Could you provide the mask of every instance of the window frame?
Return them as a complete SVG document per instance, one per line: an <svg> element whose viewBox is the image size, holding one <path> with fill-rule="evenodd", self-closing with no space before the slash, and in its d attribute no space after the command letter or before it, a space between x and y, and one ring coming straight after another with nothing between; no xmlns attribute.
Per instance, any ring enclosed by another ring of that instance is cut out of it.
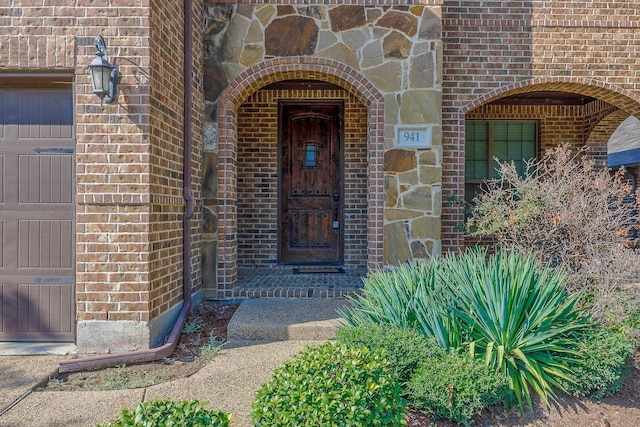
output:
<svg viewBox="0 0 640 427"><path fill-rule="evenodd" d="M465 121L465 165L464 184L465 192L464 199L467 203L471 203L478 193L474 193L472 197L466 191L467 184L471 184L480 187L484 183L493 178L497 164L494 158L494 127L495 123L533 123L535 126L535 137L533 150L535 154L534 160L538 158L538 150L540 142L540 121L533 119L469 119ZM487 123L487 176L484 178L467 178L466 158L467 154L467 138L466 127L469 122ZM518 142L522 145L522 139ZM530 159L521 159L524 161Z"/></svg>

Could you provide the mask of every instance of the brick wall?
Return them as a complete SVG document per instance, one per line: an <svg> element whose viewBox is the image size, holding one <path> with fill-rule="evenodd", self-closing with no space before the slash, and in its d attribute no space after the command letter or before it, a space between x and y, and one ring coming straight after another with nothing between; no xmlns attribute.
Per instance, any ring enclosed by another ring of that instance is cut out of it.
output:
<svg viewBox="0 0 640 427"><path fill-rule="evenodd" d="M443 0L351 0L347 1L341 0L324 0L316 2L319 4L323 4L327 5L336 4L363 5L378 5L387 6L410 5L439 5L443 3ZM265 0L205 0L206 3L217 4L264 4ZM268 2L274 4L297 5L306 5L314 3L307 0L278 0L274 1Z"/></svg>
<svg viewBox="0 0 640 427"><path fill-rule="evenodd" d="M237 276L238 250L237 169L237 139L241 128L238 123L238 109L257 89L282 80L297 79L322 80L348 89L366 109L367 145L367 238L367 267L373 269L383 265L383 244L381 239L383 224L383 170L382 157L378 154L383 152L384 126L384 104L380 93L359 75L346 69L338 62L321 58L300 57L276 58L246 70L232 82L217 100L217 137L219 162L218 179L218 189L219 199L217 225L217 263L218 272L216 297L221 298L229 298L233 296L232 289L236 282Z"/></svg>
<svg viewBox="0 0 640 427"><path fill-rule="evenodd" d="M463 194L464 160L464 117L477 107L498 97L521 92L551 90L571 92L593 97L609 104L615 109L625 110L626 116L640 114L640 71L634 62L640 52L640 3L634 0L610 1L530 1L482 2L467 0L446 0L443 6L444 77L443 86L443 201L453 194ZM609 121L608 127L599 124L614 112L595 104L592 111L585 111L579 136L593 145L592 153L602 161L604 139L618 117ZM454 249L464 245L464 236L454 228L462 221L461 207L448 205L443 208L443 249ZM566 138L569 129L579 125L571 122L557 122L546 125L549 132L541 134L551 142Z"/></svg>
<svg viewBox="0 0 640 427"><path fill-rule="evenodd" d="M116 205L81 203L78 207L76 218L77 223L76 246L77 255L76 292L77 315L78 321L91 320L106 320L110 321L125 320L149 321L149 316L146 310L148 274L146 267L148 260L148 215L146 205Z"/></svg>
<svg viewBox="0 0 640 427"><path fill-rule="evenodd" d="M288 90L260 90L255 93L238 109L238 266L248 268L274 266L277 258L278 146L278 99L345 99L344 124L344 155L345 159L344 178L345 199L344 216L344 264L349 268L366 268L367 256L367 109L352 95L343 90L302 91Z"/></svg>
<svg viewBox="0 0 640 427"><path fill-rule="evenodd" d="M538 122L538 135L539 139L538 150L538 156L543 156L547 149L562 144L566 144L577 149L585 144L585 124L591 116L593 109L585 106L571 105L537 106L519 106L483 105L466 114L465 120L533 120ZM609 105L602 102L603 107Z"/></svg>
<svg viewBox="0 0 640 427"><path fill-rule="evenodd" d="M607 167L608 159L608 142L615 131L622 122L629 117L628 113L602 101L597 101L589 104L586 108L584 126L584 143L588 148L588 155L594 159L596 167Z"/></svg>
<svg viewBox="0 0 640 427"><path fill-rule="evenodd" d="M25 0L18 3L5 1L0 3L4 9L0 19L0 66L11 72L68 72L74 74L76 114L76 270L76 304L78 320L150 320L146 304L148 288L149 217L148 206L148 127L149 119L147 75L149 54L148 41L148 8L135 1L122 0L111 2L110 7L88 1L61 1L46 6L40 1ZM104 35L108 46L108 59L118 66L122 75L117 103L101 105L92 91L86 66L95 58L94 39L95 35Z"/></svg>
<svg viewBox="0 0 640 427"><path fill-rule="evenodd" d="M151 250L150 259L150 309L152 318L182 301L182 259L184 198L183 189L184 169L183 165L184 141L184 82L183 78L184 54L183 2L157 2L152 5L150 17L150 46L151 54L149 67L151 116L150 129L150 190L151 194L150 237ZM193 57L195 86L191 108L195 115L191 137L192 153L192 194L197 202L191 222L193 240L191 253L194 291L199 290L202 265L199 261L201 228L199 229L201 207L199 202L201 185L202 105L202 3L195 1L194 16Z"/></svg>
<svg viewBox="0 0 640 427"><path fill-rule="evenodd" d="M149 2L136 0L60 0L56 1L28 0L0 0L0 72L60 73L72 75L75 96L76 128L76 305L78 321L150 321L182 298L181 258L183 197L182 192L183 93L182 30L182 2ZM98 35L104 36L108 47L108 60L119 67L121 75L116 103L101 105L92 91L87 66L95 57L94 37ZM193 129L194 163L194 182L199 183L200 165L202 86L202 0L194 2L194 95L191 107L195 110ZM194 215L192 229L195 235L192 253L193 277L197 285L201 274L199 266L199 215ZM102 350L110 347L106 337L100 337ZM200 186L194 184L194 197L199 198Z"/></svg>

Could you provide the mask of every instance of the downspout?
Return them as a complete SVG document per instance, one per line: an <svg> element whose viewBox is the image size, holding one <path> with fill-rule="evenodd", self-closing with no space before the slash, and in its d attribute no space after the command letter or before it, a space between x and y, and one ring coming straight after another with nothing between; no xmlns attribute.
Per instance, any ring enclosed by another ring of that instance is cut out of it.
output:
<svg viewBox="0 0 640 427"><path fill-rule="evenodd" d="M184 85L184 127L183 192L186 205L183 220L183 305L176 321L165 344L156 348L125 353L109 354L86 358L64 360L60 362L59 372L64 373L103 368L126 364L147 362L162 359L170 356L176 347L185 322L191 308L192 285L191 272L191 244L192 240L190 223L194 210L194 201L191 191L192 176L191 172L192 160L192 82L192 44L193 33L192 12L192 0L184 0Z"/></svg>

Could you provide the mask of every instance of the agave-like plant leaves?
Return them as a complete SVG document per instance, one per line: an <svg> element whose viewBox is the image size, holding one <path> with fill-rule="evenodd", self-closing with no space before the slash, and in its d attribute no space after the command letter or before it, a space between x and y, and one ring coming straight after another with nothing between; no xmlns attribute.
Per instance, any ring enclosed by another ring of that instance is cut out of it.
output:
<svg viewBox="0 0 640 427"><path fill-rule="evenodd" d="M488 366L508 376L519 406L523 407L525 402L532 408L531 393L537 393L545 403L554 396L554 389L563 389L562 380L572 382L571 373L565 362L572 358L576 343L575 332L589 325L588 319L578 304L582 294L567 294L564 289L564 279L561 271L551 271L539 265L531 256L503 250L487 259L486 250L475 248L458 255L433 259L430 263L420 262L399 266L388 271L371 273L366 279L363 294L351 299L351 305L340 312L346 323L353 326L375 323L388 324L396 327L415 329L436 340L441 348L461 351L466 348L471 356L484 360Z"/></svg>
<svg viewBox="0 0 640 427"><path fill-rule="evenodd" d="M450 292L449 288L439 280L441 266L435 259L430 267L430 274L427 280L418 288L416 297L413 301L412 311L415 313L417 329L427 336L434 338L437 344L444 349L458 349L464 344L467 333L466 325L455 318L450 308L454 302L454 297Z"/></svg>
<svg viewBox="0 0 640 427"><path fill-rule="evenodd" d="M338 312L348 325L354 326L375 323L387 324L400 328L415 329L436 340L439 346L446 349L457 348L463 343L463 330L459 328L462 324L453 322L448 308L452 299L448 287L441 284L439 271L441 267L439 260L435 259L428 263L419 261L398 266L388 271L372 272L365 278L363 294L349 299L351 304Z"/></svg>
<svg viewBox="0 0 640 427"><path fill-rule="evenodd" d="M414 323L408 310L411 305L411 300L415 298L416 290L416 282L409 277L414 274L405 268L401 271L382 271L371 273L365 279L363 294L350 299L351 305L338 312L348 325L354 326L366 324L388 324L400 328L412 327Z"/></svg>
<svg viewBox="0 0 640 427"><path fill-rule="evenodd" d="M560 387L560 379L571 379L571 372L559 359L571 356L575 341L574 332L587 326L587 317L578 307L581 294L565 294L563 273L557 270L552 272L542 267L530 256L503 250L486 260L486 250L472 248L457 258L447 257L443 270L443 281L451 286L451 291L457 295L456 303L451 307L456 317L469 328L469 340L473 342L473 351L476 357L483 358L488 366L503 372L510 378L518 403L522 408L524 399L531 408L531 391L535 391L547 404L550 397L554 397L554 388Z"/></svg>

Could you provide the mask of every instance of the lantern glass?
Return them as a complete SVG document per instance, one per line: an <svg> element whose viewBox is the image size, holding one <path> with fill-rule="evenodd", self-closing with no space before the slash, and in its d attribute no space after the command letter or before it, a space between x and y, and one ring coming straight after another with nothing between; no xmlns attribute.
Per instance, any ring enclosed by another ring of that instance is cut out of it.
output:
<svg viewBox="0 0 640 427"><path fill-rule="evenodd" d="M91 77L93 86L93 93L100 95L104 95L108 93L109 88L109 84L111 76L111 72L114 67L109 64L99 63L101 64L96 64L94 59L94 62L90 66ZM96 58L100 60L102 58Z"/></svg>
<svg viewBox="0 0 640 427"><path fill-rule="evenodd" d="M100 98L101 102L110 103L114 102L116 98L117 90L118 71L116 66L109 63L106 58L106 44L102 36L97 36L95 40L95 45L97 50L95 59L89 65L90 72L93 88L93 92Z"/></svg>

